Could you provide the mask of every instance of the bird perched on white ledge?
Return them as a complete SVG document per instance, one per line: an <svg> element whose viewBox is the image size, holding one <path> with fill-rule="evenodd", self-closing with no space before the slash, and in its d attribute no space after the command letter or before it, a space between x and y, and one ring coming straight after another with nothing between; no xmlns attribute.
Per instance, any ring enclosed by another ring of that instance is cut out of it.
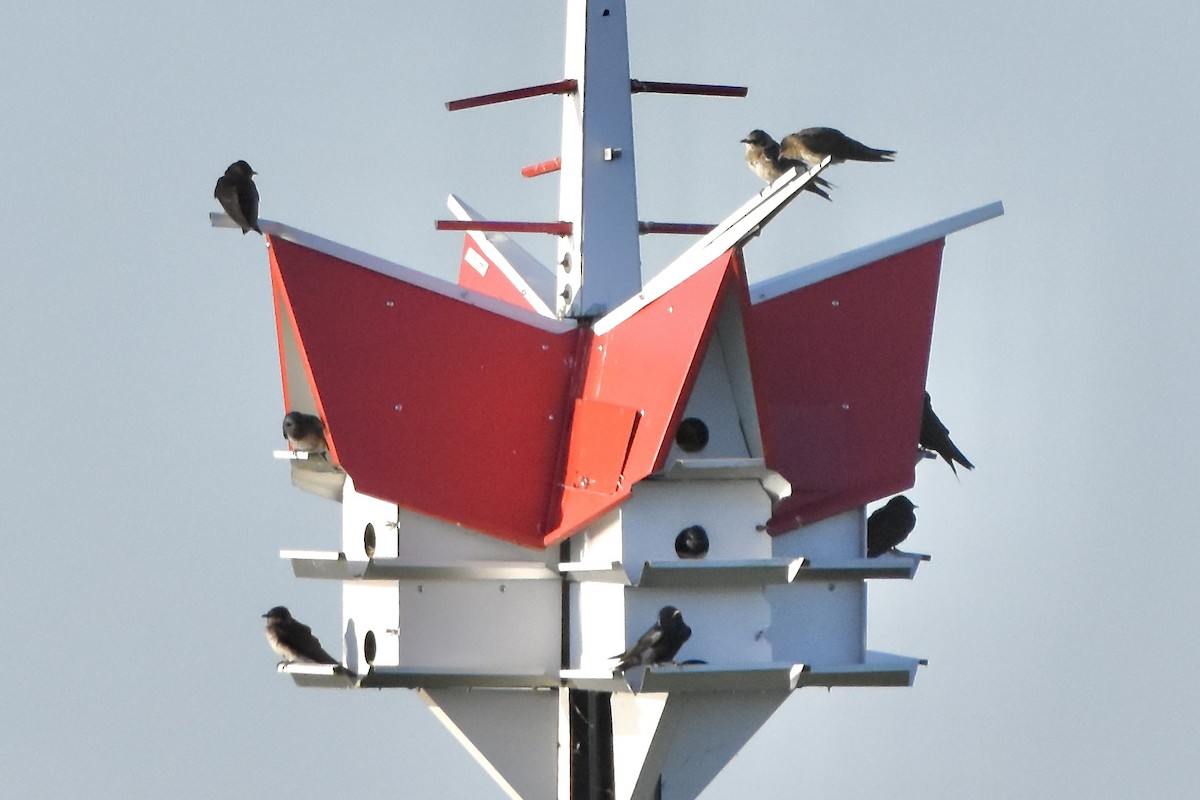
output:
<svg viewBox="0 0 1200 800"><path fill-rule="evenodd" d="M915 527L916 519L914 511L917 507L905 495L898 495L871 514L867 521L867 557L875 558L894 549L905 540Z"/></svg>
<svg viewBox="0 0 1200 800"><path fill-rule="evenodd" d="M623 653L615 657L620 660L614 670L622 672L633 666L657 664L671 662L692 633L691 628L684 623L681 612L673 606L665 606L658 612L658 622L654 625Z"/></svg>
<svg viewBox="0 0 1200 800"><path fill-rule="evenodd" d="M341 666L339 662L324 650L319 641L311 632L311 628L295 619L285 606L276 606L262 616L267 620L265 631L266 637L273 650L283 659L281 664L302 663L335 665L334 672L354 678L354 673Z"/></svg>
<svg viewBox="0 0 1200 800"><path fill-rule="evenodd" d="M323 451L327 449L323 423L319 417L296 411L292 411L285 415L282 425L283 435L294 450L302 452Z"/></svg>
<svg viewBox="0 0 1200 800"><path fill-rule="evenodd" d="M762 129L754 129L742 141L745 145L745 155L748 165L758 177L768 183L772 183L793 167L800 173L807 172L810 167L803 159L785 158L780 155L780 146ZM830 183L817 176L804 190L817 194L827 200L831 199L829 195L823 188L833 188Z"/></svg>
<svg viewBox="0 0 1200 800"><path fill-rule="evenodd" d="M259 194L252 176L256 174L245 160L240 160L230 165L216 183L214 195L230 218L241 227L244 236L250 229L262 234L258 221Z"/></svg>

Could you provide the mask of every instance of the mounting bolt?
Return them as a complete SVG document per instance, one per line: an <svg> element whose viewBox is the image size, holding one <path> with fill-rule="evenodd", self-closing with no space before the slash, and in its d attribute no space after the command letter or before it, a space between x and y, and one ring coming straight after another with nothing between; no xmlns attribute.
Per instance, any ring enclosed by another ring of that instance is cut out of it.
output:
<svg viewBox="0 0 1200 800"><path fill-rule="evenodd" d="M603 151L603 157L605 161L613 161L620 157L622 152L621 148L607 147Z"/></svg>

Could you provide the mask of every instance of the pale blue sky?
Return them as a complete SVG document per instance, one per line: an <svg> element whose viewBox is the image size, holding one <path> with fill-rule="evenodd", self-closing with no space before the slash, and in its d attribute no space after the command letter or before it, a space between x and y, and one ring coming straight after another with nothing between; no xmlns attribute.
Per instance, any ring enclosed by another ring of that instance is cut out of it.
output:
<svg viewBox="0 0 1200 800"><path fill-rule="evenodd" d="M337 507L291 489L285 466L273 461L282 410L266 258L261 239L208 228L213 182L229 162L244 157L258 170L263 215L447 278L456 271L462 236L433 230L451 190L493 218L553 218L556 179L522 180L518 167L557 155L560 103L552 98L449 114L443 101L562 77L562 0L510 3L125 2L118 6L50 1L7 5L0 31L0 415L8 425L0 499L0 796L17 798L408 797L504 797L410 692L305 692L275 672L258 615L283 602L329 643L337 640L337 586L293 579L279 548L329 548L337 535ZM895 164L838 166L834 204L803 196L746 249L752 277L771 275L1000 198L1007 216L949 238L928 380L937 408L978 470L956 481L944 464L922 464L912 496L921 506L911 548L935 555L913 581L872 585L869 646L931 659L912 689L803 690L789 700L703 796L707 800L792 796L907 800L1189 797L1200 742L1195 517L1200 272L1195 134L1200 13L1193 3L1008 4L628 0L634 77L749 85L746 100L636 96L634 103L642 219L714 222L758 189L737 141L756 126L776 134L826 124L900 153ZM645 270L661 268L685 241L644 242Z"/></svg>

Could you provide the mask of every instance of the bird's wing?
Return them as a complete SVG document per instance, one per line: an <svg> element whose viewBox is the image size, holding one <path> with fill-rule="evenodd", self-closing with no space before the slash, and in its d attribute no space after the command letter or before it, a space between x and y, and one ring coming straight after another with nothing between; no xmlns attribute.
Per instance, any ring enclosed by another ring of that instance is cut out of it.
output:
<svg viewBox="0 0 1200 800"><path fill-rule="evenodd" d="M252 180L247 180L237 187L238 203L251 227L257 229L257 225L259 201L259 194L255 185Z"/></svg>
<svg viewBox="0 0 1200 800"><path fill-rule="evenodd" d="M239 190L235 183L226 176L222 176L217 182L214 191L214 196L231 219L243 229L249 227L241 205Z"/></svg>
<svg viewBox="0 0 1200 800"><path fill-rule="evenodd" d="M807 129L786 136L779 142L779 151L781 156L786 158L802 160L811 158L815 155L814 148L810 146L810 142L806 135L811 129Z"/></svg>
<svg viewBox="0 0 1200 800"><path fill-rule="evenodd" d="M655 624L624 652L617 657L620 661L619 668L623 668L640 662L643 655L657 645L663 637L664 633L660 625Z"/></svg>
<svg viewBox="0 0 1200 800"><path fill-rule="evenodd" d="M335 664L340 663L323 649L319 641L312 633L310 627L293 619L289 624L280 626L278 633L280 644L286 646L296 653L318 663Z"/></svg>

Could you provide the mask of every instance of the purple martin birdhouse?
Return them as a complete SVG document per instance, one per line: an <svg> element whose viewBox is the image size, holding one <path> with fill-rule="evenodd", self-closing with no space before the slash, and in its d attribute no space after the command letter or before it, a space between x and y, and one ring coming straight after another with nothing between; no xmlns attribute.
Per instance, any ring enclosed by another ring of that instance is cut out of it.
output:
<svg viewBox="0 0 1200 800"><path fill-rule="evenodd" d="M940 267L946 235L1003 213L998 202L760 281L742 248L819 178L835 156L791 164L715 226L638 220L630 94L640 92L741 96L742 87L648 82L630 78L624 1L568 0L566 73L560 81L451 102L450 110L555 94L563 109L562 152L525 173L559 177L559 218L546 222L490 220L452 194L440 229L465 231L457 282L451 283L270 220L258 220L268 246L288 449L278 451L297 487L342 503L342 526L336 550L282 552L297 576L341 582L342 648L328 648L338 665L296 658L279 666L301 685L415 689L512 798L688 800L696 796L795 689L807 686L910 686L920 660L866 648L866 597L870 580L912 578L922 557L893 549L868 558L866 505L914 486ZM682 232L693 237L675 260L642 282L639 236ZM516 243L516 234L557 236L557 261L547 267Z"/></svg>

